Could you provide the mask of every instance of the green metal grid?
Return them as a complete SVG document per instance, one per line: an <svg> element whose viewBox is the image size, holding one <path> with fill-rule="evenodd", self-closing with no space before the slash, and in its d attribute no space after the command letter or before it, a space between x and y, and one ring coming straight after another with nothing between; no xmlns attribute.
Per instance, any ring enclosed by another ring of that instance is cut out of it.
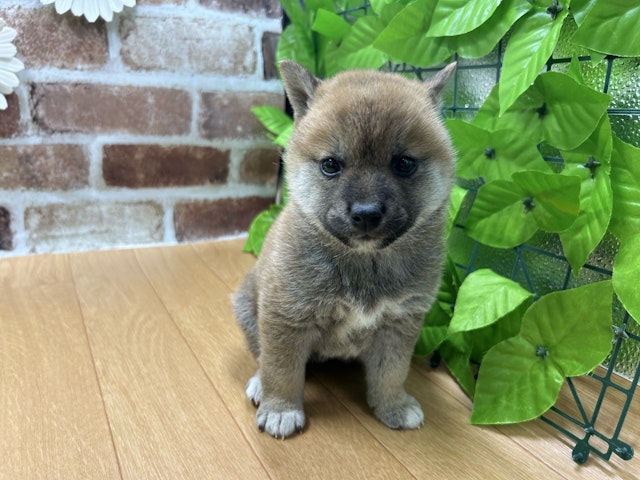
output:
<svg viewBox="0 0 640 480"><path fill-rule="evenodd" d="M612 350L603 366L604 373L593 373L587 378L596 383L599 390L595 403L583 397L574 380L568 378L565 385L575 405L567 411L554 406L540 419L556 428L575 443L572 453L573 461L583 464L592 452L608 461L613 453L625 460L632 459L634 452L633 447L621 439L622 429L640 377L640 326L616 300L613 311ZM539 297L550 292L571 288L611 277L613 260L619 246L614 237L607 236L586 263L577 278L572 274L570 265L562 253L562 248L557 235L539 233L529 243L510 250L498 250L477 243L463 233L462 225L451 234L449 250L458 268L466 274L481 268L489 268L518 282ZM603 62L592 63L590 57L580 57L585 83L595 89L614 95L609 111L613 133L623 140L640 147L640 58L617 58L609 56ZM458 64L454 79L443 93L445 116L471 120L500 78L505 38L487 57L473 60L457 58ZM563 32L555 52L547 64L547 70L566 71L574 53L568 40L572 33L569 26ZM383 70L412 75L422 81L441 68L419 68L404 64L389 64ZM367 14L370 6L367 1L339 13L350 23ZM603 407L609 403L620 409L617 424L609 425L598 421ZM541 151L548 162L560 164L562 160L555 151Z"/></svg>

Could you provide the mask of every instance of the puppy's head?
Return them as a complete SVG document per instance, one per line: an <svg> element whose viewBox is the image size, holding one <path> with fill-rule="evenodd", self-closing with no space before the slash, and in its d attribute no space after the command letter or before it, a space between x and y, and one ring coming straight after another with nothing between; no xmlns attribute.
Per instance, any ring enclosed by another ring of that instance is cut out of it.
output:
<svg viewBox="0 0 640 480"><path fill-rule="evenodd" d="M447 202L454 176L454 154L448 135L441 122L438 102L441 91L455 68L455 64L449 65L426 83L411 81L399 75L374 71L352 71L342 73L322 82L295 62L283 61L280 65L285 89L294 109L295 125L285 156L290 199L302 212L307 222L312 222L329 232L347 246L366 250L386 247L415 226L431 222L431 216Z"/></svg>

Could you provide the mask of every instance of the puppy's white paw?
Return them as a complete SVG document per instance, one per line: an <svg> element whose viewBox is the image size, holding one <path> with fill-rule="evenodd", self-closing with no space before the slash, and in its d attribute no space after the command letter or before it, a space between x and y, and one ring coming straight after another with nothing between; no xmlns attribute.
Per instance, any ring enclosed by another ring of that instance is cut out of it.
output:
<svg viewBox="0 0 640 480"><path fill-rule="evenodd" d="M257 371L249 380L245 388L245 392L248 399L256 406L260 404L262 396L262 386L259 371Z"/></svg>
<svg viewBox="0 0 640 480"><path fill-rule="evenodd" d="M378 407L374 409L374 414L379 420L392 429L416 429L420 427L424 424L424 415L421 407L416 399L410 395L406 395L406 397L400 402L382 407Z"/></svg>
<svg viewBox="0 0 640 480"><path fill-rule="evenodd" d="M305 423L305 416L303 410L299 409L292 409L279 411L262 404L258 410L256 418L256 424L260 430L266 432L274 437L283 439L297 432L301 432Z"/></svg>

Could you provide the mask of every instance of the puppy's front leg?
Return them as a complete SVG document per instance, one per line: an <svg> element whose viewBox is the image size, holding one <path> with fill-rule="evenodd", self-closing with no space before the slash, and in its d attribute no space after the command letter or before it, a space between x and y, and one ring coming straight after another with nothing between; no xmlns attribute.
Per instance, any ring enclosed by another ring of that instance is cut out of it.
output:
<svg viewBox="0 0 640 480"><path fill-rule="evenodd" d="M413 333L414 328L408 328L404 331L394 327L382 327L376 332L374 340L371 346L361 357L366 369L367 393L368 403L376 417L390 428L397 429L417 429L424 423L424 415L418 401L404 390L404 384L408 375L409 369L417 334Z"/></svg>
<svg viewBox="0 0 640 480"><path fill-rule="evenodd" d="M310 337L305 330L294 330L271 325L261 333L261 347L259 377L261 384L261 398L256 417L256 421L258 428L277 438L285 438L296 432L301 431L305 423L305 417L303 409L303 398L306 364L309 357Z"/></svg>

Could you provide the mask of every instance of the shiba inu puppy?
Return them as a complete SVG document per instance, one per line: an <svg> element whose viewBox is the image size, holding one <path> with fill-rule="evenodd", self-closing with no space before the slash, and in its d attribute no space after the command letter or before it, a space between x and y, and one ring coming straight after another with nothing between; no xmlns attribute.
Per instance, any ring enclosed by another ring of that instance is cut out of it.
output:
<svg viewBox="0 0 640 480"><path fill-rule="evenodd" d="M439 286L444 249L444 230L449 197L454 179L454 152L439 113L439 95L455 68L454 62L423 84L395 74L372 71L348 71L322 82L295 62L283 61L280 66L285 89L294 109L295 130L284 153L290 199L269 232L255 267L249 272L234 297L234 312L260 368L247 384L246 396L258 407L256 420L258 428L282 439L304 428L303 394L306 362L331 358L358 359L365 367L368 403L377 419L394 429L414 429L423 425L424 417L419 402L403 389L425 312L430 308Z"/></svg>

